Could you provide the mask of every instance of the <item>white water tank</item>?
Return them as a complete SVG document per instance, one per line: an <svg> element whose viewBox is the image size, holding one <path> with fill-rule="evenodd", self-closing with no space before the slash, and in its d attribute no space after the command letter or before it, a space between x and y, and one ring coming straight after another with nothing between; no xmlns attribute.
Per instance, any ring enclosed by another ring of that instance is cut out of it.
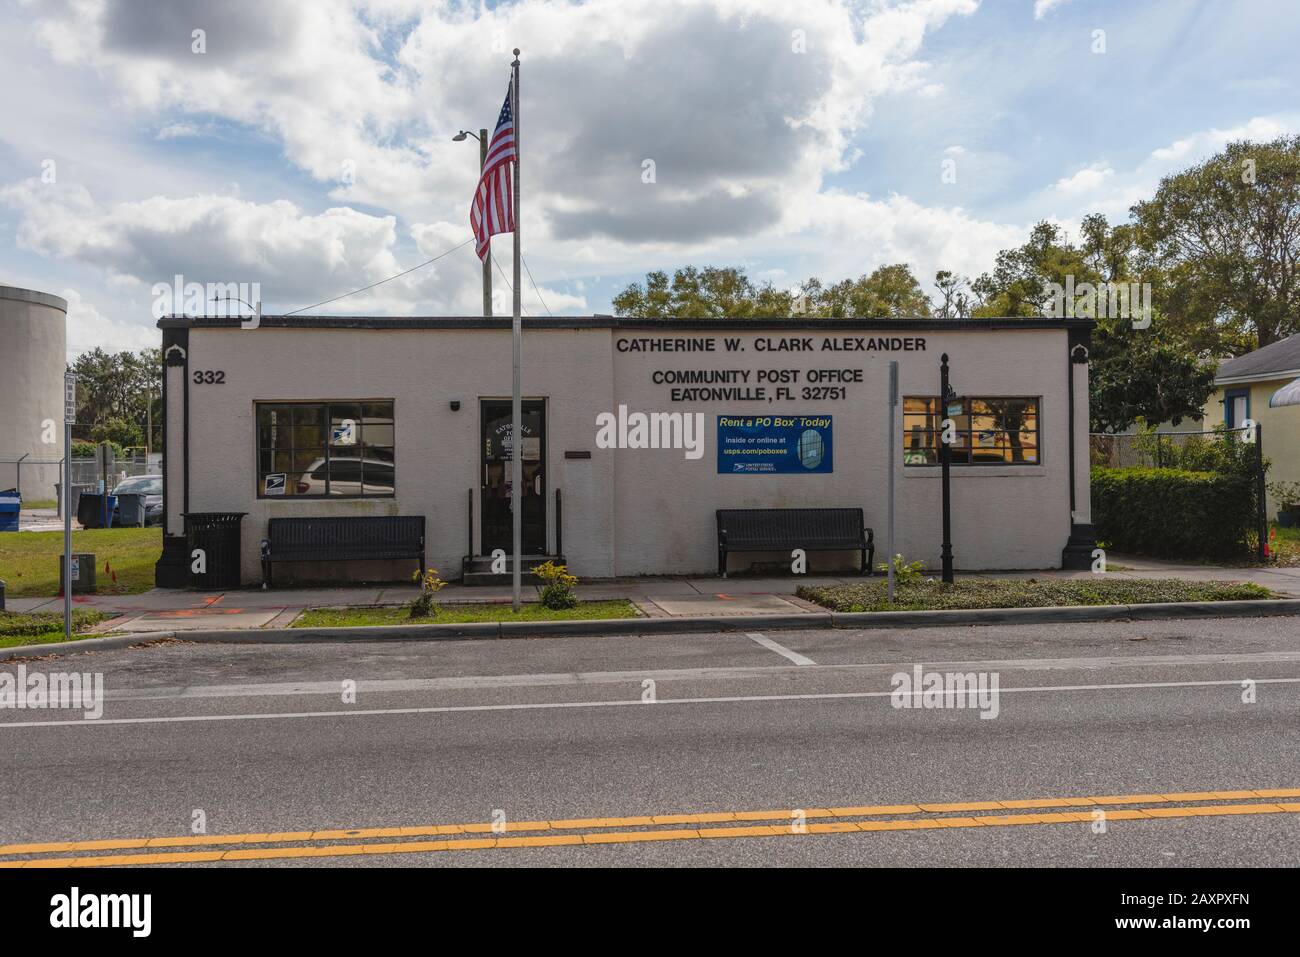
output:
<svg viewBox="0 0 1300 957"><path fill-rule="evenodd" d="M0 286L0 489L19 487L24 501L54 498L59 474L58 460L63 456L63 378L66 368L66 300L38 291ZM15 461L27 455L20 469Z"/></svg>

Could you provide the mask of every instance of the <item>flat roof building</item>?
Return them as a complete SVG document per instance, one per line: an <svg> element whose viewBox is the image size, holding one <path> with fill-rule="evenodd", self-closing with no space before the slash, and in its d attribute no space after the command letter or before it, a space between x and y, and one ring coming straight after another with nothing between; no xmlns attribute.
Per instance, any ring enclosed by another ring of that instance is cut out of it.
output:
<svg viewBox="0 0 1300 957"><path fill-rule="evenodd" d="M894 443L897 480L896 552L936 568L940 557L939 449L946 418L952 443L952 533L958 569L1028 569L1090 566L1087 362L1091 322L1071 319L893 320L653 320L583 316L524 320L522 379L523 553L563 557L580 578L716 572L716 509L861 506L884 558L889 444ZM258 547L275 517L417 515L426 518L425 559L446 578L460 577L465 562L511 548L511 320L481 318L263 317L255 329L234 318L162 319L165 390L165 544L158 584L186 585L185 512L245 512L240 566L244 584L262 579ZM276 579L393 580L409 577L413 563L305 562L276 572ZM809 571L856 568L857 554L809 552ZM957 399L945 410L938 401L940 356L947 353ZM730 572L765 562L791 563L789 552L734 554ZM899 361L900 404L891 434L888 362Z"/></svg>

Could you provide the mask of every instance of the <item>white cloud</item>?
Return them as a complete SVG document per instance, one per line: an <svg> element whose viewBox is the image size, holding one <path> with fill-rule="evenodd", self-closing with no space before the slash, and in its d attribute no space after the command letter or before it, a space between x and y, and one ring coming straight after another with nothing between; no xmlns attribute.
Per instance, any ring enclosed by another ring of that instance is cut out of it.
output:
<svg viewBox="0 0 1300 957"><path fill-rule="evenodd" d="M164 140L197 136L199 133L199 128L195 125L191 123L173 123L162 127L154 138L158 140Z"/></svg>
<svg viewBox="0 0 1300 957"><path fill-rule="evenodd" d="M256 128L279 140L289 161L327 187L334 202L390 209L411 220L459 219L476 173L470 148L450 142L451 131L495 115L504 93L510 46L525 45L522 132L531 214L542 214L531 235L635 235L660 215L667 230L680 218L685 240L699 228L677 214L683 203L717 201L710 217L718 235L727 232L731 212L744 230L775 221L780 212L756 206L755 195L777 184L789 204L818 188L824 174L845 169L851 136L870 115L875 98L903 90L939 92L918 54L927 33L977 9L977 0L916 0L859 13L848 0L812 5L793 0L606 0L561 5L535 0L469 11L459 3L420 4L398 0L322 0L284 12L259 0L235 0L217 7L196 0L72 0L37 8L36 34L60 62L94 67L129 111L216 117ZM660 190L628 190L647 155L658 162ZM196 23L206 30L207 53L191 53L188 28ZM685 125L680 117L699 113L700 102L712 102L710 123ZM193 125L179 119L163 130L187 133ZM591 219L579 203L614 214ZM797 52L791 36L801 30L807 52Z"/></svg>
<svg viewBox="0 0 1300 957"><path fill-rule="evenodd" d="M1214 128L1189 135L1170 144L1152 151L1147 165L1169 167L1198 162L1219 151L1230 142L1241 140L1265 141L1300 131L1300 114L1255 117L1240 125L1225 129Z"/></svg>
<svg viewBox="0 0 1300 957"><path fill-rule="evenodd" d="M1065 4L1069 0L1035 0L1033 13L1035 20L1043 19L1050 11Z"/></svg>
<svg viewBox="0 0 1300 957"><path fill-rule="evenodd" d="M100 347L108 351L133 351L159 346L161 339L159 331L148 326L114 320L105 316L76 289L67 288L57 293L68 302L67 323L67 357L69 362L84 352Z"/></svg>
<svg viewBox="0 0 1300 957"><path fill-rule="evenodd" d="M1104 185L1115 175L1115 171L1108 165L1104 163L1094 163L1079 170L1072 175L1058 180L1053 187L1057 192L1069 195L1086 193L1090 194L1095 192Z"/></svg>
<svg viewBox="0 0 1300 957"><path fill-rule="evenodd" d="M261 0L236 0L217 6L192 0L52 0L30 6L32 35L60 65L56 82L83 84L75 99L82 111L99 95L116 115L168 141L220 128L223 137L268 143L327 192L333 208L314 210L275 196L275 180L240 172L247 188L222 196L229 172L198 187L130 158L55 188L22 181L2 190L0 200L17 209L16 242L50 257L68 257L104 270L106 284L131 295L126 307L147 312L148 286L179 273L192 281L260 281L265 302L289 309L375 282L456 245L468 236L466 200L478 171L472 143L452 143L450 133L494 118L505 90L510 46L524 46L523 138L526 254L552 313L591 309L577 278L641 272L671 262L747 257L780 263L796 249L821 276L864 271L863 235L881 244L865 253L878 263L951 251L959 269L973 258L950 233L973 239L1010 231L951 210L927 211L908 200L824 197L821 184L862 156L852 141L881 97L907 91L929 97L943 91L920 54L927 36L950 20L974 14L978 0L915 0L859 5L851 0L603 0L563 5L530 0L492 8L398 0L324 0L286 12ZM437 263L317 311L475 314L481 307L481 272L466 248ZM526 279L524 308L535 315L546 310ZM657 161L657 183L640 182L642 160ZM190 31L205 29L206 54L191 52ZM497 262L508 263L510 240L495 242ZM847 204L861 221L830 214Z"/></svg>

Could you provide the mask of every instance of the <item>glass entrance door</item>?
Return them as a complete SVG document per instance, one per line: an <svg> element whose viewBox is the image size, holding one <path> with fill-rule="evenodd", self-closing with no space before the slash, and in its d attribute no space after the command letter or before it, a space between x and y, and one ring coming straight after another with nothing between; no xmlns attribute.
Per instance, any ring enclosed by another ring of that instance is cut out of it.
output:
<svg viewBox="0 0 1300 957"><path fill-rule="evenodd" d="M481 553L485 555L500 547L509 555L513 549L512 530L511 457L514 449L511 402L507 400L481 400L481 407ZM546 553L545 404L539 400L525 400L521 407L522 433L522 552L539 556Z"/></svg>

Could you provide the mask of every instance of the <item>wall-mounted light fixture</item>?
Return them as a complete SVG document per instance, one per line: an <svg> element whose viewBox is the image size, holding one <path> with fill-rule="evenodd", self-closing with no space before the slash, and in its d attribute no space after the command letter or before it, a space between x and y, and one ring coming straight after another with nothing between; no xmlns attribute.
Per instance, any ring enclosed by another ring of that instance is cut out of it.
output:
<svg viewBox="0 0 1300 957"><path fill-rule="evenodd" d="M450 400L450 409L454 412L459 411L461 404L459 400Z"/></svg>

